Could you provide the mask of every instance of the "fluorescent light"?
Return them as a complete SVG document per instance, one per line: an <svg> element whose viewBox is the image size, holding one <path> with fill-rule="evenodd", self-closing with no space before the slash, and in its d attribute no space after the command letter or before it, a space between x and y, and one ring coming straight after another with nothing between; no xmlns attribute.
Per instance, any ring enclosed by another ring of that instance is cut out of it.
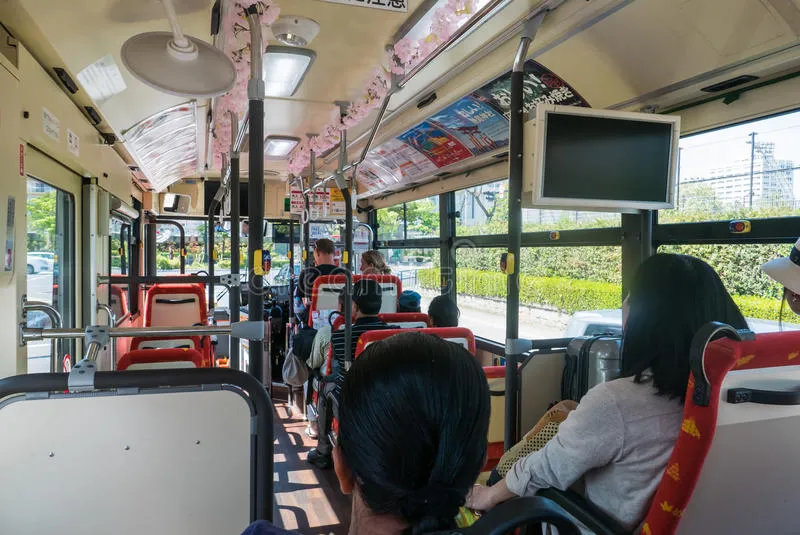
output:
<svg viewBox="0 0 800 535"><path fill-rule="evenodd" d="M263 76L266 88L266 97L288 97L294 95L309 68L316 56L314 51L302 48L279 46L269 46L263 57Z"/></svg>
<svg viewBox="0 0 800 535"><path fill-rule="evenodd" d="M264 152L267 157L271 159L283 159L287 157L299 143L300 139L287 136L268 136L265 141Z"/></svg>
<svg viewBox="0 0 800 535"><path fill-rule="evenodd" d="M101 104L115 95L124 91L127 87L123 79L119 69L111 55L106 56L88 66L77 74L78 80L90 96L97 104Z"/></svg>

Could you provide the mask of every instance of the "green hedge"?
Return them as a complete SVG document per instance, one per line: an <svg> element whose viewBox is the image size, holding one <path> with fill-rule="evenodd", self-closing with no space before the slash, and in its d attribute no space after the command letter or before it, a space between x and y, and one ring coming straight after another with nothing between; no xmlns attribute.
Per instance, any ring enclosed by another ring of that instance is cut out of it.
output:
<svg viewBox="0 0 800 535"><path fill-rule="evenodd" d="M621 304L621 290L619 285L611 283L570 279L561 277L536 277L522 273L521 280L520 302L524 305L541 306L572 314L577 311L612 308L619 308ZM457 286L459 294L504 299L507 294L507 278L503 273L459 268L457 272ZM418 281L423 288L436 289L440 287L439 270L435 268L418 270Z"/></svg>
<svg viewBox="0 0 800 535"><path fill-rule="evenodd" d="M571 315L577 311L619 308L621 304L621 285L613 283L573 279L562 277L538 277L522 273L520 283L520 302L524 305L551 308ZM490 298L505 299L507 292L507 277L500 272L458 268L457 273L457 286L459 294ZM779 320L780 299L751 296L734 295L733 298L745 317L772 320ZM417 271L418 282L422 288L437 290L440 288L440 273L438 268L430 268Z"/></svg>
<svg viewBox="0 0 800 535"><path fill-rule="evenodd" d="M659 247L659 252L664 252L691 255L705 260L719 273L729 292L736 295L776 298L780 298L783 289L759 270L760 265L773 258L787 255L791 246L780 244L741 244L729 245L715 244L711 245L684 245ZM522 248L521 253L521 273L538 277L556 277L621 284L621 247L585 247L554 247ZM500 254L505 251L500 249L471 248L463 246L457 250L457 266L478 271L496 272Z"/></svg>

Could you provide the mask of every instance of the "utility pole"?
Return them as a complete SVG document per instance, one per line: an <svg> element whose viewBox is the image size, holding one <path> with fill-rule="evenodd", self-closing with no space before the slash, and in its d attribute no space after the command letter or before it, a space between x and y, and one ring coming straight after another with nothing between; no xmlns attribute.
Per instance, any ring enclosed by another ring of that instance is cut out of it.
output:
<svg viewBox="0 0 800 535"><path fill-rule="evenodd" d="M753 207L754 185L754 169L755 147L755 137L757 133L752 131L749 135L750 139L747 143L751 145L750 179L749 204L750 209Z"/></svg>

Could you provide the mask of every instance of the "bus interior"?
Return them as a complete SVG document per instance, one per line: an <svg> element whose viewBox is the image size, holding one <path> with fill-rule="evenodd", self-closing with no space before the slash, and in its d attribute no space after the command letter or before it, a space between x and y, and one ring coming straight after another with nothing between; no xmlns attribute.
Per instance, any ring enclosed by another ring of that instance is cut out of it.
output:
<svg viewBox="0 0 800 535"><path fill-rule="evenodd" d="M800 474L786 454L800 443L800 434L786 429L800 402L728 405L728 391L770 381L797 390L800 321L785 304L783 288L758 270L765 261L790 256L800 231L800 6L796 0L53 0L0 0L0 233L6 248L0 276L0 302L9 315L0 327L12 350L0 359L0 533L183 533L234 535L261 518L304 534L349 533L351 504L332 473L305 462L316 442L306 431L315 414L313 387L290 385L285 372L299 329L330 326L355 345L349 298L335 321L339 294L366 278L381 285L383 320L399 329L363 333L347 366L370 344L408 329L427 332L463 346L481 363L491 389L487 473L552 405L620 375L623 302L639 265L657 252L698 256L716 270L750 326L746 333L720 328L703 338L685 411L713 409L710 421L698 416L698 445L681 435L675 449L688 482L679 508L665 478L639 534L797 533L792 515ZM537 497L595 533L624 533L571 494L549 490ZM337 272L317 278L306 301L296 292L322 238L334 243ZM427 307L442 294L459 306L458 327L434 328ZM366 251L379 251L388 267L382 274L359 272ZM571 356L581 354L589 371L566 380ZM413 292L419 308L403 313L398 304L404 292ZM703 361L736 362L733 373L703 367Z"/></svg>

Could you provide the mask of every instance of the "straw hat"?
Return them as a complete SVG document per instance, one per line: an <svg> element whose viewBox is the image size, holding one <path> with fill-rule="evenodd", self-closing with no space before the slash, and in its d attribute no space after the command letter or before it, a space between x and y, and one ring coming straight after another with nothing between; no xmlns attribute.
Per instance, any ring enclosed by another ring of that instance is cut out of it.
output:
<svg viewBox="0 0 800 535"><path fill-rule="evenodd" d="M791 291L796 294L800 294L800 238L791 251L788 257L783 257L772 260L766 263L762 267L762 271L770 277Z"/></svg>

